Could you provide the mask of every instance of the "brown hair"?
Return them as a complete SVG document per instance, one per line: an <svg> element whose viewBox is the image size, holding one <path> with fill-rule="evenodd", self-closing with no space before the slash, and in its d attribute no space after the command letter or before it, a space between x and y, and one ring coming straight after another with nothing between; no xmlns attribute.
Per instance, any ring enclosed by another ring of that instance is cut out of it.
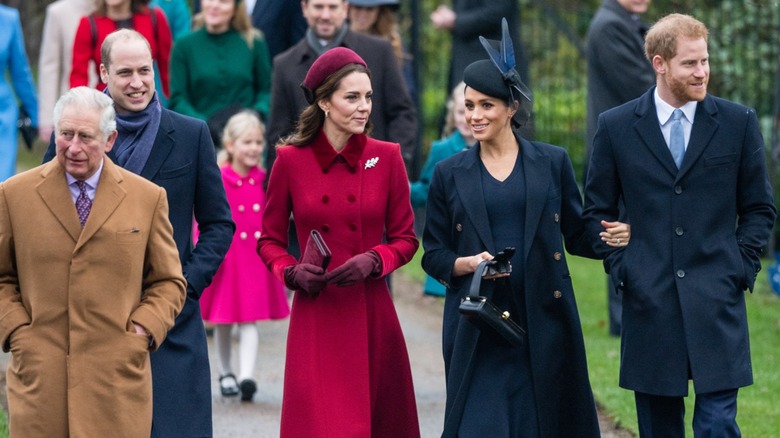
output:
<svg viewBox="0 0 780 438"><path fill-rule="evenodd" d="M252 50L255 38L264 38L263 34L258 30L253 27L245 6L240 2L234 2L234 13L229 25L233 29L240 33L246 42L249 48ZM198 29L203 28L205 19L202 11L193 18L193 28Z"/></svg>
<svg viewBox="0 0 780 438"><path fill-rule="evenodd" d="M134 14L147 11L147 6L151 0L130 0L130 10ZM96 14L100 16L106 16L107 12L107 6L105 0L95 0Z"/></svg>
<svg viewBox="0 0 780 438"><path fill-rule="evenodd" d="M665 60L669 60L676 56L677 42L678 38L695 39L703 38L707 43L708 39L708 31L706 27L703 23L689 15L677 14L670 14L662 18L651 27L647 33L645 39L645 54L647 58L652 63L654 56L659 56Z"/></svg>
<svg viewBox="0 0 780 438"><path fill-rule="evenodd" d="M406 56L403 51L403 46L395 12L389 5L380 5L377 18L375 22L369 30L369 33L387 39L392 45L394 54L400 66L403 66Z"/></svg>
<svg viewBox="0 0 780 438"><path fill-rule="evenodd" d="M105 66L106 70L109 70L111 59L111 51L115 43L120 40L126 41L135 40L143 41L149 50L150 58L152 57L152 52L151 47L147 39L139 32L131 29L119 29L109 34L104 40L101 46L101 63Z"/></svg>
<svg viewBox="0 0 780 438"><path fill-rule="evenodd" d="M314 103L310 104L302 111L293 133L280 139L276 146L277 147L284 145L304 146L312 143L324 125L325 118L325 114L318 104L321 100L329 100L341 84L342 80L351 73L365 73L371 79L370 71L365 66L358 64L352 63L346 65L330 75L314 90ZM366 125L364 132L366 135L370 134L372 127L370 119Z"/></svg>

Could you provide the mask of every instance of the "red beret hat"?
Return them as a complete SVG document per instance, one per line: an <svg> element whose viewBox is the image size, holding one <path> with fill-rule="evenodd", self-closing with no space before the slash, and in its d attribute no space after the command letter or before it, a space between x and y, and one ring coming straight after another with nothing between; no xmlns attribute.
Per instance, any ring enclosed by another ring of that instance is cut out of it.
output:
<svg viewBox="0 0 780 438"><path fill-rule="evenodd" d="M365 61L357 54L353 51L345 47L335 47L327 51L317 58L309 69L305 78L301 86L306 96L307 101L312 105L314 102L314 91L332 74L349 64L358 64L367 67Z"/></svg>

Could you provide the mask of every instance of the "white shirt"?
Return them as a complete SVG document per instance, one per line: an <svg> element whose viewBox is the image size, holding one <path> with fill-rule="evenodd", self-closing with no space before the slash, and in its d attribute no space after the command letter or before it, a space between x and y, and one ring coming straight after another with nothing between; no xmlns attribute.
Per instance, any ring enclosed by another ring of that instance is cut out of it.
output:
<svg viewBox="0 0 780 438"><path fill-rule="evenodd" d="M672 120L672 112L676 109L661 99L656 88L654 92L654 98L656 107L657 115L663 136L668 146L670 143L670 139ZM680 119L683 129L685 142L684 143L686 152L690 137L695 114L698 102L696 101L690 101L678 109L682 110L684 116Z"/></svg>

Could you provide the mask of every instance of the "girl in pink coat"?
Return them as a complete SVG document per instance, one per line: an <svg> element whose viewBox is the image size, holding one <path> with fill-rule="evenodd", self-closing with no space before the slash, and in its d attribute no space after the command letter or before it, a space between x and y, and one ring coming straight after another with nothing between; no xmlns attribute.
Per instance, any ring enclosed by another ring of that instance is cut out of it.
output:
<svg viewBox="0 0 780 438"><path fill-rule="evenodd" d="M258 260L255 251L255 244L262 232L261 221L266 201L262 183L265 178L265 171L259 167L264 145L264 127L253 111L242 111L230 118L223 132L223 144L228 157L225 165L221 166L222 177L236 229L231 246L211 284L203 293L200 300L202 316L204 320L214 325L214 339L219 360L221 392L223 396L235 396L240 393L241 401L250 401L258 388L252 374L255 367L258 345L257 321L286 318L290 311L286 295L282 286ZM239 371L237 378L231 365L231 332L234 325L238 325L239 339Z"/></svg>

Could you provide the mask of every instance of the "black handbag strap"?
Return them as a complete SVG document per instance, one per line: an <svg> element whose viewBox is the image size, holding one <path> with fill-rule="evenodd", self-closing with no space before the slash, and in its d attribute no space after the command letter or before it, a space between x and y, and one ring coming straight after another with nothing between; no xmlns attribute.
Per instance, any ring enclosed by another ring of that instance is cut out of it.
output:
<svg viewBox="0 0 780 438"><path fill-rule="evenodd" d="M491 262L490 260L482 260L479 264L473 276L470 287L469 292L469 297L476 297L480 296L480 289L482 278L487 267Z"/></svg>

